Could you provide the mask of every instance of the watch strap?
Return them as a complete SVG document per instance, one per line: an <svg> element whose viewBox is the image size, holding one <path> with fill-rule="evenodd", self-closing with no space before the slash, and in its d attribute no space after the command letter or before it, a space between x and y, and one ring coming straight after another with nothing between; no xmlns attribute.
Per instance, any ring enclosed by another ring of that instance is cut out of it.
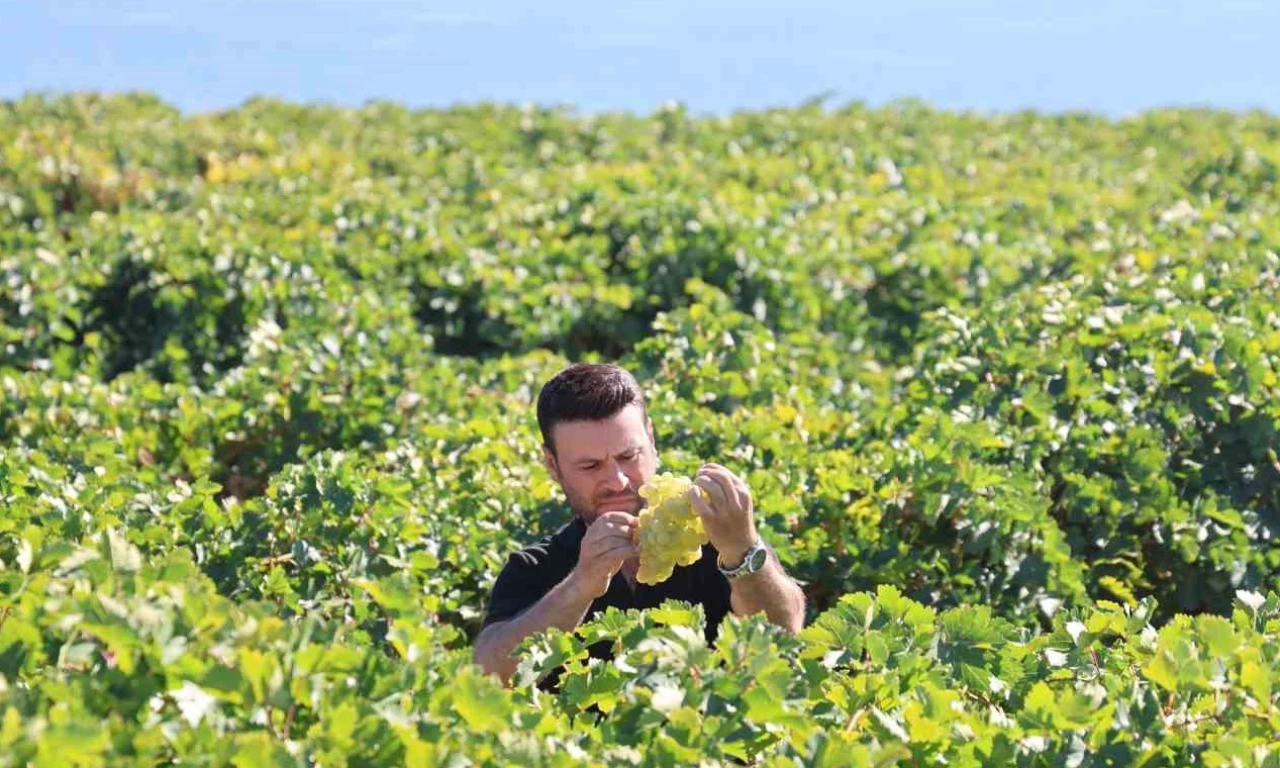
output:
<svg viewBox="0 0 1280 768"><path fill-rule="evenodd" d="M767 558L767 549L758 535L756 541L744 554L741 562L733 568L726 568L721 565L717 556L717 568L726 578L733 579L745 574L755 573L763 568L764 563L762 561L759 567L754 569L750 567L752 562L756 559L756 552L764 550Z"/></svg>

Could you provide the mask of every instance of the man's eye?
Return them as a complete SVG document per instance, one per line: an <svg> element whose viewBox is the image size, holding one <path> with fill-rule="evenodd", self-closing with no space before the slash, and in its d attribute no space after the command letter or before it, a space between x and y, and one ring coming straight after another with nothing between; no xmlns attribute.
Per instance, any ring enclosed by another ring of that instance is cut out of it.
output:
<svg viewBox="0 0 1280 768"><path fill-rule="evenodd" d="M599 464L595 463L590 463L592 464L583 465L583 469L587 471L593 471L598 468Z"/></svg>

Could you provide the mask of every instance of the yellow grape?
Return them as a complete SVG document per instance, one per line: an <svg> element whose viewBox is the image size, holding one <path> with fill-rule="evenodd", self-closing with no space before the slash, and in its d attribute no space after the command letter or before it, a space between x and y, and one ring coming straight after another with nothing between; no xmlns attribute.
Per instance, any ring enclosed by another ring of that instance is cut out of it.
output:
<svg viewBox="0 0 1280 768"><path fill-rule="evenodd" d="M640 550L640 565L637 576L639 582L652 585L663 582L670 577L676 565L691 565L700 558L702 544L708 541L701 519L693 507L690 497L693 487L691 480L668 473L664 473L654 477L638 490L648 504L640 513L637 535Z"/></svg>

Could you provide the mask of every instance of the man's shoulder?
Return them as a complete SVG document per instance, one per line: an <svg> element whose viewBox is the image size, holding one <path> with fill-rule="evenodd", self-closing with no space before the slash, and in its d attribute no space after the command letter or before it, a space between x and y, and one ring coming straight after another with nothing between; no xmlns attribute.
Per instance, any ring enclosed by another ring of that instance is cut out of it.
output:
<svg viewBox="0 0 1280 768"><path fill-rule="evenodd" d="M580 517L576 516L556 530L531 543L525 545L511 555L512 560L528 566L535 566L555 562L576 561L579 545L585 533L586 527Z"/></svg>
<svg viewBox="0 0 1280 768"><path fill-rule="evenodd" d="M556 531L520 548L511 554L506 564L499 574L494 584L483 626L512 618L533 604L576 566L578 549L585 528L575 517Z"/></svg>

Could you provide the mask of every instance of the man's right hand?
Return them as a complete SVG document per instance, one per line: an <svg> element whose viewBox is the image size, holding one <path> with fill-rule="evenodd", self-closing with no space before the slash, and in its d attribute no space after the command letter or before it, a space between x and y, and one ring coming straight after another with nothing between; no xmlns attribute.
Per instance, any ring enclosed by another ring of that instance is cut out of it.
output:
<svg viewBox="0 0 1280 768"><path fill-rule="evenodd" d="M632 540L639 518L624 511L610 511L602 514L589 526L579 546L578 563L570 574L533 605L513 618L492 623L477 636L473 657L478 664L509 682L517 667L514 650L524 638L553 626L569 633L581 623L593 600L606 593L612 579L628 558L638 556L639 548Z"/></svg>
<svg viewBox="0 0 1280 768"><path fill-rule="evenodd" d="M602 513L589 527L580 544L578 562L571 576L582 593L593 600L607 593L612 578L627 559L638 556L639 548L633 539L638 517L620 510Z"/></svg>

